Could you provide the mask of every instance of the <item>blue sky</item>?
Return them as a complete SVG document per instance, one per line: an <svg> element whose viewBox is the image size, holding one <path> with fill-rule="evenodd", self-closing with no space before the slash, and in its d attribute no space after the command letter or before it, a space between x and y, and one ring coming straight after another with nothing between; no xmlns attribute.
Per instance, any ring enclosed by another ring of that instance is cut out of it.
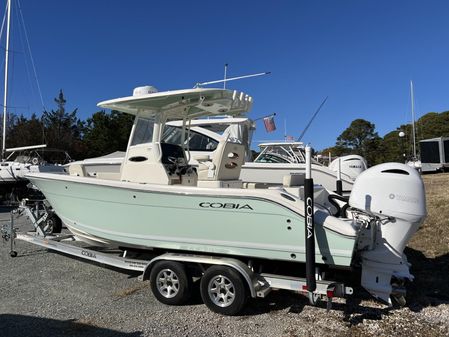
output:
<svg viewBox="0 0 449 337"><path fill-rule="evenodd" d="M188 88L198 82L223 78L223 64L229 63L228 77L270 70L269 76L232 82L227 87L244 91L253 96L254 106L250 116L256 118L276 111L277 131L267 134L260 123L253 141L283 138L285 119L288 135L298 136L324 97L330 97L303 139L317 149L333 145L337 136L356 118L363 118L374 123L380 136L411 120L409 81L414 80L417 117L431 111L441 112L449 109L449 29L447 24L449 1L356 0L302 1L228 1L60 0L20 0L45 105L49 109L54 108L53 99L62 88L68 101L68 109L78 108L80 118L85 119L98 110L96 103L102 100L130 95L134 87L149 84L161 90ZM24 50L17 28L13 33L14 61L10 104L15 112L27 115L41 109L34 82L29 83L24 71ZM13 12L13 30L20 18ZM4 12L4 1L0 2L0 11Z"/></svg>

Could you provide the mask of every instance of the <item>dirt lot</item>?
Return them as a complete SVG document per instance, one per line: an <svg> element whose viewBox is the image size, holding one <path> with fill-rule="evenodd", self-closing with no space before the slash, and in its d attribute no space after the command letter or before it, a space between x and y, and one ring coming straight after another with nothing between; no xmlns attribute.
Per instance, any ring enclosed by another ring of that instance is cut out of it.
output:
<svg viewBox="0 0 449 337"><path fill-rule="evenodd" d="M139 282L135 275L81 261L22 242L17 242L18 258L9 258L7 245L0 245L0 336L171 336L398 336L449 336L449 330L449 208L449 173L423 176L426 185L429 216L422 227L412 240L406 252L412 265L412 272L417 278L408 288L407 307L400 309L390 309L373 301L357 288L357 296L341 301L328 313L323 305L319 307L310 307L304 297L286 292L273 292L268 298L251 301L240 317L225 317L211 313L201 302L197 294L187 306L171 307L158 303L151 294L147 282ZM7 219L9 214L5 212L0 217Z"/></svg>

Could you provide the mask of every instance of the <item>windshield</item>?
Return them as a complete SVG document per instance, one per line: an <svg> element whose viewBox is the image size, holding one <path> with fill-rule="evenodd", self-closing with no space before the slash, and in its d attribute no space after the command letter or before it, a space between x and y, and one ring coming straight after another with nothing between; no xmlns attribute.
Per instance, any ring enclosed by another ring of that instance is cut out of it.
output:
<svg viewBox="0 0 449 337"><path fill-rule="evenodd" d="M212 138L209 137L191 130L190 133L186 132L186 138L189 134L188 147L190 151L213 151L218 147L218 142ZM164 130L162 141L163 142L172 144L181 145L182 139L182 128L173 126L167 125ZM187 139L186 139L185 144L187 144Z"/></svg>
<svg viewBox="0 0 449 337"><path fill-rule="evenodd" d="M289 163L289 161L282 157L276 154L272 153L264 153L266 154L261 154L259 157L254 160L254 162L265 163Z"/></svg>
<svg viewBox="0 0 449 337"><path fill-rule="evenodd" d="M135 145L139 144L150 143L152 140L154 121L154 119L150 119L139 117L135 126L133 137L131 143L131 145Z"/></svg>
<svg viewBox="0 0 449 337"><path fill-rule="evenodd" d="M151 143L152 141L154 123L154 119L143 118L139 117L135 125L131 146L140 144ZM199 133L191 130L190 132L186 132L186 139L189 134L189 139L184 142L186 146L188 141L188 147L190 151L214 151L218 145L218 141L205 135ZM182 145L182 128L168 125L166 125L160 142L178 145Z"/></svg>

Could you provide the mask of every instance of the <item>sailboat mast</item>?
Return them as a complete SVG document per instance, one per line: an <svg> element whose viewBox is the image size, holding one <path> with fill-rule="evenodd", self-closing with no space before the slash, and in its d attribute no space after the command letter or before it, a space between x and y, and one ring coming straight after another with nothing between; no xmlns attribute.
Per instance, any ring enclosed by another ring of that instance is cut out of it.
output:
<svg viewBox="0 0 449 337"><path fill-rule="evenodd" d="M412 129L413 147L413 160L415 160L417 159L416 148L416 141L415 124L415 120L414 101L414 97L413 82L411 81L410 80L411 99L411 103L412 121Z"/></svg>
<svg viewBox="0 0 449 337"><path fill-rule="evenodd" d="M6 130L7 108L7 102L8 80L8 71L9 49L10 27L11 2L11 0L7 0L7 23L6 38L5 61L5 65L4 88L3 111L3 123L2 146L2 151L1 155L3 160L5 158L6 138Z"/></svg>

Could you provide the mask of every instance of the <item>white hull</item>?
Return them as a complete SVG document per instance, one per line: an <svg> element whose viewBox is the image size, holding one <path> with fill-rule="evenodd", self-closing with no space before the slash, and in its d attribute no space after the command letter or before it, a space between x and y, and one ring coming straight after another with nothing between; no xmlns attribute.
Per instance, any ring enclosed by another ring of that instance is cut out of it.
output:
<svg viewBox="0 0 449 337"><path fill-rule="evenodd" d="M247 182L261 183L271 185L280 185L283 181L283 177L292 174L305 173L305 164L283 164L247 162L242 167L240 176L240 180ZM96 176L105 173L119 174L123 158L112 158L105 160L100 157L72 163L67 166L78 164L82 164L88 176ZM336 172L332 171L324 166L312 164L313 175L315 183L321 185L328 190L332 191L336 190ZM355 181L346 175L342 174L343 191L350 192Z"/></svg>
<svg viewBox="0 0 449 337"><path fill-rule="evenodd" d="M26 163L15 162L11 162L7 161L0 164L0 180L5 181L14 181L20 179L26 179L24 175L31 173L60 173L64 172L64 167L60 165L51 165L53 164L45 165L33 165Z"/></svg>
<svg viewBox="0 0 449 337"><path fill-rule="evenodd" d="M261 163L256 163L252 162L250 163L246 163L242 167L240 177L242 181L263 183L273 185L278 185L283 183L283 177L292 174L298 174L305 173L305 164ZM321 185L328 190L332 191L336 191L336 173L324 166L312 164L312 174L315 183ZM351 191L354 181L348 177L342 174L343 191Z"/></svg>

